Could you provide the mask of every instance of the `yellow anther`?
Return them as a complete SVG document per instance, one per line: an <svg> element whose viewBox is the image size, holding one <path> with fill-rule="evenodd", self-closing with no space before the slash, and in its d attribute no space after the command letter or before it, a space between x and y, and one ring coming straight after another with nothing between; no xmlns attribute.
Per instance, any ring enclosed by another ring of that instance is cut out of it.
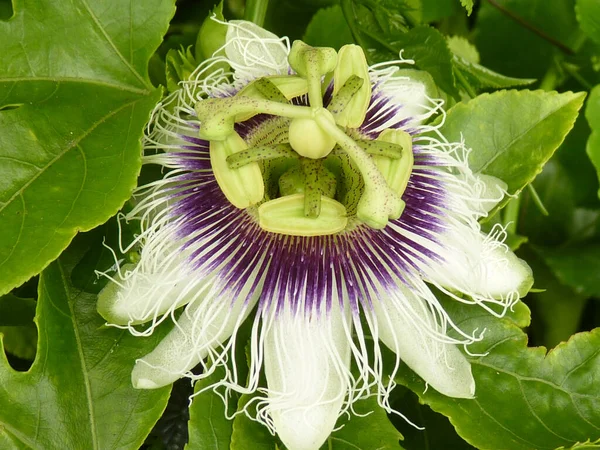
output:
<svg viewBox="0 0 600 450"><path fill-rule="evenodd" d="M389 129L382 132L376 140L393 143L402 147L401 157L398 159L393 159L383 156L373 156L373 159L379 170L385 179L389 187L400 196L405 192L413 168L414 158L412 148L412 136L408 133L404 131L396 129Z"/></svg>
<svg viewBox="0 0 600 450"><path fill-rule="evenodd" d="M357 128L363 123L369 106L372 90L370 81L367 60L361 47L353 44L343 46L338 53L338 62L334 72L334 97L344 85L353 75L361 78L363 82L359 89L352 97L345 108L340 112L335 115L336 121L341 126L352 128Z"/></svg>
<svg viewBox="0 0 600 450"><path fill-rule="evenodd" d="M231 155L246 149L247 145L243 139L234 131L224 141L210 141L210 160L213 171L220 188L231 204L240 209L246 208L261 201L264 196L264 183L261 171L258 163L254 162L247 164L235 169L231 169L227 162L227 157Z"/></svg>
<svg viewBox="0 0 600 450"><path fill-rule="evenodd" d="M327 197L322 197L320 214L316 217L306 217L305 212L305 202L303 193L278 198L264 203L258 208L259 224L264 230L275 233L298 236L317 236L333 234L345 230L348 221L345 207L340 203Z"/></svg>

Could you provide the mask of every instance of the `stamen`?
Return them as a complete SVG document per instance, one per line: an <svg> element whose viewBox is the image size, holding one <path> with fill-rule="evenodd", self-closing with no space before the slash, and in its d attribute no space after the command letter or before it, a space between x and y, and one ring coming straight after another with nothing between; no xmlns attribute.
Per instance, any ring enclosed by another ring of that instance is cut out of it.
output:
<svg viewBox="0 0 600 450"><path fill-rule="evenodd" d="M364 83L365 80L353 74L343 85L333 97L327 108L334 116L339 124L344 125L340 122L344 119L339 115L347 108L354 95L358 92Z"/></svg>
<svg viewBox="0 0 600 450"><path fill-rule="evenodd" d="M261 171L259 165L255 162L247 164L239 168L230 168L227 162L227 157L244 150L247 148L247 144L237 133L233 132L224 141L219 141L215 140L210 142L210 159L212 168L219 187L230 202L236 207L242 209L257 203L264 197L264 183Z"/></svg>
<svg viewBox="0 0 600 450"><path fill-rule="evenodd" d="M321 196L324 195L331 198L335 195L336 181L336 177L323 166L323 160L317 160L302 158L302 167L305 183L305 217L315 218L320 215L321 207Z"/></svg>
<svg viewBox="0 0 600 450"><path fill-rule="evenodd" d="M288 100L279 88L272 82L267 78L260 78L254 83L257 90L265 99L281 103L289 103Z"/></svg>
<svg viewBox="0 0 600 450"><path fill-rule="evenodd" d="M294 159L300 158L299 157L298 153L294 152L289 144L283 143L270 146L265 146L253 147L233 154L227 157L227 163L230 169L235 169L250 163L284 157Z"/></svg>
<svg viewBox="0 0 600 450"><path fill-rule="evenodd" d="M397 195L402 196L408 184L409 179L413 170L414 158L412 147L412 137L410 134L398 129L389 129L381 133L375 142L384 142L394 144L402 148L401 158L391 158L387 155L375 156L373 159L379 170L385 179L389 187L395 191Z"/></svg>
<svg viewBox="0 0 600 450"><path fill-rule="evenodd" d="M365 184L365 188L358 205L357 212L357 217L372 228L383 229L387 224L389 219L398 219L404 210L404 202L387 184L385 179L379 171L372 159L353 139L348 136L334 123L332 124L324 113L326 109L321 109L315 113L315 120L348 154L360 171Z"/></svg>
<svg viewBox="0 0 600 450"><path fill-rule="evenodd" d="M364 122L371 98L372 90L369 75L369 70L365 55L361 47L356 45L345 45L340 50L338 54L338 62L334 72L334 95L340 94L348 82L354 77L358 77L364 81L357 91L348 101L348 105L336 116L336 121L339 125L350 128L357 128Z"/></svg>
<svg viewBox="0 0 600 450"><path fill-rule="evenodd" d="M398 143L381 140L357 140L356 143L367 153L372 156L377 156L388 159L397 160L403 157L404 151L404 147Z"/></svg>
<svg viewBox="0 0 600 450"><path fill-rule="evenodd" d="M305 201L303 193L283 197L263 203L258 209L260 227L268 232L297 236L321 236L338 233L346 228L348 220L345 207L340 203L327 197L321 197L321 210L319 216L315 218L305 216Z"/></svg>

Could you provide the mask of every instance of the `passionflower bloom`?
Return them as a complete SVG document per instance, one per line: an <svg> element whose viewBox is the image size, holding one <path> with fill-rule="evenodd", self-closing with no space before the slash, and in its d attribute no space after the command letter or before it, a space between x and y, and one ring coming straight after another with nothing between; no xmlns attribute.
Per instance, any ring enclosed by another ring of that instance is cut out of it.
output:
<svg viewBox="0 0 600 450"><path fill-rule="evenodd" d="M464 332L451 319L431 291L432 285L456 300L501 315L532 287L531 270L503 244L501 228L486 236L477 223L503 196L506 185L492 177L476 175L468 168L466 144L447 142L435 126L425 125L433 115L443 114L442 102L428 97L424 84L401 75L402 60L368 67L361 47L346 45L339 52L281 39L249 22L228 22L225 45L155 110L146 136L145 163L163 165L165 178L138 188L136 205L126 218L141 220L141 233L132 245L139 248L139 262L122 266L99 297L99 312L112 324L144 336L165 320L174 320L174 327L152 352L137 361L132 373L133 386L144 389L159 388L181 377L205 377L221 366L226 374L216 387L255 394L256 419L268 426L291 450L319 448L334 428L337 418L358 399L374 394L388 411L394 372L404 362L433 388L450 397L472 398L476 389L469 362L460 348L482 336ZM235 357L237 332L245 320L252 320L248 379L239 379ZM394 362L384 361L382 343L396 355ZM190 372L199 362L204 367L200 376Z"/></svg>

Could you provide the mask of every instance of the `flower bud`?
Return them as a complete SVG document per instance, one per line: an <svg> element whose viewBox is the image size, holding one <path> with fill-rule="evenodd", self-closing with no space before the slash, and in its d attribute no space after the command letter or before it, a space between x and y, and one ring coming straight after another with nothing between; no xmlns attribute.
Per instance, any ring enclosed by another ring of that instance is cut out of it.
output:
<svg viewBox="0 0 600 450"><path fill-rule="evenodd" d="M198 34L195 49L196 61L202 61L211 57L220 49L225 45L228 26L225 24L219 22L226 22L222 12L223 8L223 1L220 4L215 6L212 11L202 24ZM213 16L216 20L213 20Z"/></svg>

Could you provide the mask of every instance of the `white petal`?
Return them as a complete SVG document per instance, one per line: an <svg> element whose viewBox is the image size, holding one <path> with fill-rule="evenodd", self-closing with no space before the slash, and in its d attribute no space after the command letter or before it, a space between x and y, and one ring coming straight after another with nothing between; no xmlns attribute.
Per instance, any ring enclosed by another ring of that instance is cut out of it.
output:
<svg viewBox="0 0 600 450"><path fill-rule="evenodd" d="M479 276L474 279L473 288L474 292L486 293L495 298L499 298L508 295L512 292L516 292L520 298L525 296L529 291L533 283L533 274L531 269L525 261L519 258L506 246L497 246L490 249L484 258Z"/></svg>
<svg viewBox="0 0 600 450"><path fill-rule="evenodd" d="M202 295L207 283L206 281L183 272L183 268L173 271L164 269L151 273L144 271L142 266L136 267L132 264L126 264L121 269L124 278L117 277L116 282L110 281L98 295L98 311L105 319L111 323L122 325L131 325L143 323L160 317L167 311L176 309L188 303Z"/></svg>
<svg viewBox="0 0 600 450"><path fill-rule="evenodd" d="M481 215L486 215L490 211L503 199L507 191L508 185L502 180L493 176L484 174L471 175L469 182L474 184L474 188L477 198L473 199L469 201L471 208L476 211L480 211Z"/></svg>
<svg viewBox="0 0 600 450"><path fill-rule="evenodd" d="M281 38L251 22L236 20L227 22L228 28L226 38L225 52L230 64L235 71L236 78L252 79L269 75L282 74L287 74L289 66L287 59L289 51L286 38Z"/></svg>
<svg viewBox="0 0 600 450"><path fill-rule="evenodd" d="M428 384L439 392L450 397L465 398L473 398L475 390L475 382L472 375L470 363L454 344L450 343L441 327L436 321L431 311L424 301L420 299L413 293L403 286L398 286L397 294L374 302L373 307L376 316L379 339L389 348L397 354L400 359L425 380Z"/></svg>
<svg viewBox="0 0 600 450"><path fill-rule="evenodd" d="M504 233L500 228L496 228L488 237L476 230L472 230L465 226L448 232L441 236L438 254L443 258L443 262L430 265L425 274L427 279L451 290L457 290L473 296L481 296L494 299L503 299L511 301L526 295L533 283L532 271L525 261L518 258L508 247L498 240L498 234Z"/></svg>
<svg viewBox="0 0 600 450"><path fill-rule="evenodd" d="M137 265L125 264L100 293L98 300L98 311L110 323L121 325L132 325L160 319L163 315L205 295L205 291L210 281L208 277L198 277L189 260L190 250L184 249L185 240L178 237L178 223L173 221L167 213L170 206L166 196L155 197L148 195L140 204L147 203L153 206L146 215L146 220L153 224L143 231L140 241L144 243L140 256L140 260ZM169 181L161 180L160 185L165 186Z"/></svg>
<svg viewBox="0 0 600 450"><path fill-rule="evenodd" d="M382 125L380 128L385 129L404 120L408 119L411 125L417 125L423 122L433 115L439 108L439 104L431 100L427 94L427 87L423 82L402 76L397 76L393 72L384 74L391 71L384 69L384 73L377 76L384 80L378 89L378 91L383 93L387 98L386 103L395 109L398 108L393 118L387 123ZM376 102L372 104L371 108L376 108L381 110L379 114L385 114L387 109L383 109Z"/></svg>
<svg viewBox="0 0 600 450"><path fill-rule="evenodd" d="M167 385L182 377L191 369L210 354L219 355L224 352L221 345L226 340L233 334L249 314L258 299L258 294L255 294L248 304L244 304L244 297L243 293L232 306L229 299L209 295L202 301L189 305L178 320L175 326L151 353L136 361L132 374L132 383L135 388L144 389L153 389Z"/></svg>
<svg viewBox="0 0 600 450"><path fill-rule="evenodd" d="M323 444L332 431L340 413L349 385L350 342L344 327L344 322L349 323L347 315L343 315L338 306L334 305L328 318L323 314L314 314L310 319L299 315L293 318L289 311L284 311L273 320L266 333L265 344L265 372L269 391L268 408L274 423L275 430L281 439L290 450L316 450Z"/></svg>

